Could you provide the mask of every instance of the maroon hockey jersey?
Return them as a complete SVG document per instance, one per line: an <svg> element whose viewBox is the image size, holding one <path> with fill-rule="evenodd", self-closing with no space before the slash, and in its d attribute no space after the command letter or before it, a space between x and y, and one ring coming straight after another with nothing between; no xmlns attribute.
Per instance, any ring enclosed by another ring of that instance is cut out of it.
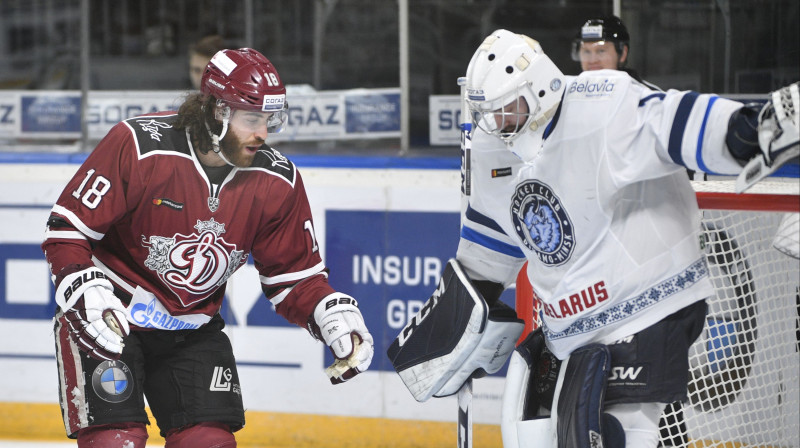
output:
<svg viewBox="0 0 800 448"><path fill-rule="evenodd" d="M128 119L114 126L78 170L54 205L42 247L54 276L70 265L95 265L107 273L128 305L129 319L134 327L170 329L195 328L206 322L220 310L227 279L251 257L258 271L263 291L275 306L278 313L297 325L305 326L317 301L334 291L327 282L327 270L320 256L309 205L301 177L293 163L275 150L264 145L250 168L234 168L218 186L210 183L195 154L186 131L173 126L177 117L174 113L159 113Z"/></svg>

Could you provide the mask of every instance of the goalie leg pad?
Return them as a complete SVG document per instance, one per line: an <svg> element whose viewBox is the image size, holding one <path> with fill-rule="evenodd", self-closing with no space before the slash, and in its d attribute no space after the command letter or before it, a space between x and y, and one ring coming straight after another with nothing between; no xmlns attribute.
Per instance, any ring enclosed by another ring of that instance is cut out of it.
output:
<svg viewBox="0 0 800 448"><path fill-rule="evenodd" d="M613 422L617 421L604 417L603 406L610 364L610 352L607 346L600 344L591 344L575 350L566 361L563 384L559 392L557 404L557 422L558 448L590 448L600 446L608 448L624 447L624 433L620 434L622 428ZM607 428L609 434L604 434Z"/></svg>
<svg viewBox="0 0 800 448"><path fill-rule="evenodd" d="M547 349L541 329L537 329L530 333L517 348L511 358L507 372L502 404L501 429L504 448L556 448L554 425L549 415L559 375L560 361Z"/></svg>
<svg viewBox="0 0 800 448"><path fill-rule="evenodd" d="M509 316L508 310L501 308L490 313L489 307L456 260L452 259L447 263L436 291L391 344L387 352L389 358L401 379L417 401L424 402L434 395L441 396L456 393L463 383L477 370L481 368L490 373L496 372L508 358L524 326L521 320Z"/></svg>

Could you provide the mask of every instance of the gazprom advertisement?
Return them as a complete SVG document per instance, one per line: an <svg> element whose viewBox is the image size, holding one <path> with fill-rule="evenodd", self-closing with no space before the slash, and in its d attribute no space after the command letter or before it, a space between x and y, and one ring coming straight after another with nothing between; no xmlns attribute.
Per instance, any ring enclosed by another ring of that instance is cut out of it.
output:
<svg viewBox="0 0 800 448"><path fill-rule="evenodd" d="M333 91L316 91L306 86L287 86L288 124L285 131L270 137L273 142L298 140L400 138L400 98L399 89L360 89ZM79 139L81 135L82 98L79 91L4 91L0 98L0 134L13 138L38 139ZM189 91L91 91L88 95L86 121L90 138L99 140L119 121L139 115L168 110L177 110Z"/></svg>

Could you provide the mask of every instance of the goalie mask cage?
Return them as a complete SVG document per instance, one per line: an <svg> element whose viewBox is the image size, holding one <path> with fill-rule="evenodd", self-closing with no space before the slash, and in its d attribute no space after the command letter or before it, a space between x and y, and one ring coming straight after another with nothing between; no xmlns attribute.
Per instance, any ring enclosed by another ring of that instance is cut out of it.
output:
<svg viewBox="0 0 800 448"><path fill-rule="evenodd" d="M744 194L733 194L733 181L693 182L702 214L702 240L717 296L708 299L708 313L705 328L689 352L691 371L687 402L668 405L660 421L661 440L659 447L772 448L800 447L800 296L800 261L776 249L775 241L783 220L795 219L800 209L800 183L793 179L788 182L761 182ZM533 295L523 267L517 282L517 311L526 320L527 330L537 327L540 308L532 299ZM795 226L785 237L797 244L798 234Z"/></svg>

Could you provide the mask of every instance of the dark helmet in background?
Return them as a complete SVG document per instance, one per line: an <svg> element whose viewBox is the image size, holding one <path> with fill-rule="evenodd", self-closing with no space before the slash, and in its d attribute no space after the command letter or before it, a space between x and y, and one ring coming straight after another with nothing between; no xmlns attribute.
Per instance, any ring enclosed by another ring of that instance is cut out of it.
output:
<svg viewBox="0 0 800 448"><path fill-rule="evenodd" d="M582 42L593 42L604 41L613 43L618 54L622 55L624 47L629 47L630 40L630 36L626 27L622 21L614 15L601 18L587 20L578 31L573 41L571 55L573 60L580 61L579 52Z"/></svg>

